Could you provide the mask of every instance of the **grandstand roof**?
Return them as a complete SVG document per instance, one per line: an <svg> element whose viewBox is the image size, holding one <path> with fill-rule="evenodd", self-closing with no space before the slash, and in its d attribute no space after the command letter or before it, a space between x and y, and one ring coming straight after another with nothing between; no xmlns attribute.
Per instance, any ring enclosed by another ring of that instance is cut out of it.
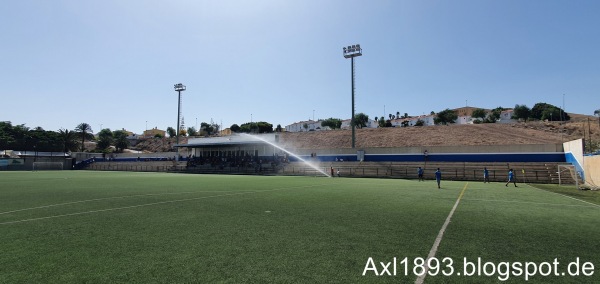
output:
<svg viewBox="0 0 600 284"><path fill-rule="evenodd" d="M189 139L187 144L178 144L173 147L186 147L190 148L213 147L235 146L244 145L253 145L262 144L270 142L275 142L277 134L265 134L251 135L244 134L240 135L235 135L220 137L199 138L195 138Z"/></svg>

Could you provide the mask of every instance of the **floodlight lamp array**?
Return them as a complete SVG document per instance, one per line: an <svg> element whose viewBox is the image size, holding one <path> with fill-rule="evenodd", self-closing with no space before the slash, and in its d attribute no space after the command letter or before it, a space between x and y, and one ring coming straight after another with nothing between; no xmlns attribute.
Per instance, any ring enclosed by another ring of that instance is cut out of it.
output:
<svg viewBox="0 0 600 284"><path fill-rule="evenodd" d="M362 55L362 50L359 43L355 45L351 45L346 47L343 47L343 54L345 58L348 58Z"/></svg>
<svg viewBox="0 0 600 284"><path fill-rule="evenodd" d="M186 90L186 86L181 83L177 83L179 84L175 84L174 87L175 91L184 91Z"/></svg>

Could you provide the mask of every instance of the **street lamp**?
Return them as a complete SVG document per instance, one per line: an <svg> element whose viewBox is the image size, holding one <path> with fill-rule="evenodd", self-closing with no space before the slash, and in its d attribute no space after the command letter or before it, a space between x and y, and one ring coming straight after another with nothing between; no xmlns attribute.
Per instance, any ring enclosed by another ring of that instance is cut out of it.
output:
<svg viewBox="0 0 600 284"><path fill-rule="evenodd" d="M174 89L178 92L178 110L177 115L176 134L176 145L180 144L179 143L180 126L179 125L180 121L181 109L181 92L186 90L186 86L181 83L179 83L174 85ZM177 147L176 152L176 161L179 161L179 147Z"/></svg>
<svg viewBox="0 0 600 284"><path fill-rule="evenodd" d="M362 50L359 44L355 44L357 45L352 45L347 47L343 47L343 52L344 58L351 58L351 82L352 104L352 114L351 118L352 136L352 148L355 148L355 109L355 98L354 93L355 89L354 84L355 75L354 66L354 57L362 56Z"/></svg>

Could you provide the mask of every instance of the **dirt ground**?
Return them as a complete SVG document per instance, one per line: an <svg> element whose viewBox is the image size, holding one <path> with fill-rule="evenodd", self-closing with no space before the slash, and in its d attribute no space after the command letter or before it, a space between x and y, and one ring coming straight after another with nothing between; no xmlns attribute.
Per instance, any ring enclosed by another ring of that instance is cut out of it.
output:
<svg viewBox="0 0 600 284"><path fill-rule="evenodd" d="M578 115L572 115L573 120L562 125L558 122L534 122L507 124L496 124L459 125L394 128L356 129L356 147L360 148L381 147L440 146L479 145L507 145L560 143L581 138L588 139L590 131L592 141L596 143L600 142L600 128L597 117ZM316 149L351 148L351 130L334 130L332 131L316 131L291 133L285 132L281 134L280 142L285 147L300 149ZM171 151L175 143L174 138L156 138L143 141L133 148L147 152L164 152ZM180 144L187 144L187 137L180 137Z"/></svg>
<svg viewBox="0 0 600 284"><path fill-rule="evenodd" d="M396 128L356 129L356 147L360 148L379 147L441 146L474 145L503 145L560 143L581 138L588 137L588 126L587 122L572 122L562 125L558 122L531 122L527 123L460 125ZM333 131L317 131L294 133L283 133L280 140L285 145L301 149L351 148L351 130L335 130ZM592 141L600 141L600 129L597 119L589 124L592 135Z"/></svg>

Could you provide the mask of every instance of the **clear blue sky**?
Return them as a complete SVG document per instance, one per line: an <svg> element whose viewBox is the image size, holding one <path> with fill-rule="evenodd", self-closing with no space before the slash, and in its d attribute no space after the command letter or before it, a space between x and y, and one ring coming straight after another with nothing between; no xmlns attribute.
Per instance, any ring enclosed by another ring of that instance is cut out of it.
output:
<svg viewBox="0 0 600 284"><path fill-rule="evenodd" d="M356 59L356 110L372 117L397 112L417 115L466 105L487 108L524 104L531 107L539 101L562 106L564 97L566 112L592 115L600 103L600 1L555 1L551 0L513 1L460 0L454 1L351 1L294 0L212 1L122 1L118 0L62 1L24 0L3 2L0 11L0 120L48 130L72 129L82 122L90 123L95 133L101 128L126 129L140 134L146 128L175 126L177 115L177 95L172 86L180 82L186 85L182 111L187 127L212 120L226 127L254 120L286 125L315 117L348 119L351 113L350 60L342 58L342 46L359 43L363 48L363 56Z"/></svg>

